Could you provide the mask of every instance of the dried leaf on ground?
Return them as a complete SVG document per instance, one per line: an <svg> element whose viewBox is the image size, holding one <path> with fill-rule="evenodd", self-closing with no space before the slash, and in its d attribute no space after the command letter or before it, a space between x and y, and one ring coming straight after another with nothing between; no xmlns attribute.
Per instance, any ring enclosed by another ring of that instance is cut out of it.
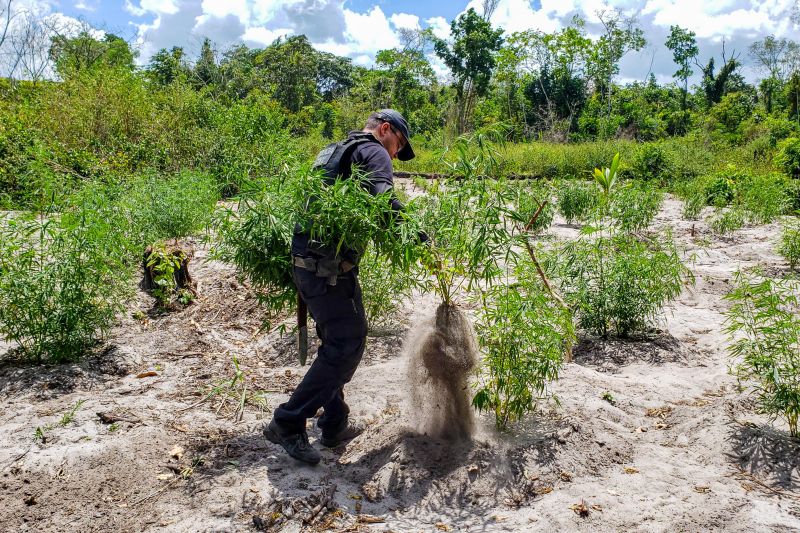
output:
<svg viewBox="0 0 800 533"><path fill-rule="evenodd" d="M588 506L584 500L581 500L581 502L571 505L570 508L572 510L580 517L585 518L589 516L590 510Z"/></svg>

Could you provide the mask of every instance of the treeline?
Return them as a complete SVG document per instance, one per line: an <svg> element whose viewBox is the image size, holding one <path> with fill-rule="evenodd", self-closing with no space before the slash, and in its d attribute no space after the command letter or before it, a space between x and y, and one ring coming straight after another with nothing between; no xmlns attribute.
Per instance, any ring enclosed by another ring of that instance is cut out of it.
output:
<svg viewBox="0 0 800 533"><path fill-rule="evenodd" d="M34 207L53 200L53 193L87 180L123 181L127 175L197 169L215 176L224 194L232 194L296 156L306 157L327 140L361 127L366 116L375 109L394 106L408 117L421 146L442 146L461 133L502 124L507 140L570 142L613 139L652 141L688 135L700 137L706 144L752 144L752 153L772 154L780 140L797 136L800 129L800 46L794 41L769 37L753 43L747 51L734 51L700 65L694 33L675 26L664 44L672 53L676 66L673 83L660 85L652 74L646 82L618 84L619 64L625 55L648 44L636 21L613 9L597 15L603 31L597 39L588 36L585 20L575 17L567 27L551 34L535 30L506 35L471 8L452 22L449 40L438 39L431 31L401 30L401 47L379 51L374 68L355 66L349 59L316 50L304 35L288 37L261 49L240 45L220 52L206 39L197 58L189 57L181 46L158 51L144 67L136 67L136 51L124 40L110 33L100 38L86 28L79 32L51 31L46 41L29 39L29 49L16 47L13 32L0 45L22 55L0 89L0 207ZM741 74L743 52L749 54L764 76L757 86L748 83ZM437 78L428 57L436 54L452 72L447 83ZM690 88L687 82L697 68L702 75L701 84Z"/></svg>

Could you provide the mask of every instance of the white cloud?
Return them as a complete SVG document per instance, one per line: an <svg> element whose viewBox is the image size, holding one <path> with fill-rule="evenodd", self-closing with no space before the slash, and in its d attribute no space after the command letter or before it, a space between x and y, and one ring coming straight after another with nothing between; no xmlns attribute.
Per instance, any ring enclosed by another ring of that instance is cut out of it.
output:
<svg viewBox="0 0 800 533"><path fill-rule="evenodd" d="M292 30L287 28L281 28L274 30L270 30L263 27L251 27L246 29L245 33L242 36L242 40L246 42L251 42L263 47L270 44L280 37L292 34Z"/></svg>
<svg viewBox="0 0 800 533"><path fill-rule="evenodd" d="M432 30L435 36L441 39L445 39L449 38L450 34L450 24L445 18L441 17L432 17L425 21Z"/></svg>
<svg viewBox="0 0 800 533"><path fill-rule="evenodd" d="M80 10L90 12L96 11L97 6L92 3L85 0L80 0L74 4L74 8Z"/></svg>
<svg viewBox="0 0 800 533"><path fill-rule="evenodd" d="M362 14L344 9L345 30L344 34L348 41L352 43L352 51L358 51L362 54L367 53L373 54L380 50L398 47L400 43L396 35L389 26L389 22L380 7L374 6L368 13Z"/></svg>
<svg viewBox="0 0 800 533"><path fill-rule="evenodd" d="M204 15L208 17L224 18L229 15L237 17L243 24L247 25L250 19L250 10L246 0L203 0L201 5Z"/></svg>
<svg viewBox="0 0 800 533"><path fill-rule="evenodd" d="M141 0L139 6L135 6L130 0L126 0L124 6L125 10L136 16L142 16L149 13L158 14L164 14L173 15L178 13L180 9L174 0Z"/></svg>
<svg viewBox="0 0 800 533"><path fill-rule="evenodd" d="M397 13L390 16L389 20L395 28L402 29L400 28L409 29L420 29L420 20L417 15L402 13Z"/></svg>

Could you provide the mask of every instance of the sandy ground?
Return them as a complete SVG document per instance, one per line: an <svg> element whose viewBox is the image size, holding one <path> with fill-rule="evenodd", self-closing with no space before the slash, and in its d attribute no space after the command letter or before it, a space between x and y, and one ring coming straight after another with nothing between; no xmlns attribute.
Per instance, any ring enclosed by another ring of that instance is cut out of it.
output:
<svg viewBox="0 0 800 533"><path fill-rule="evenodd" d="M200 299L187 309L167 315L147 316L153 300L142 294L98 354L78 364L45 368L6 363L0 369L0 529L7 531L250 531L258 527L270 531L800 531L800 444L788 438L785 426L756 414L751 400L729 373L723 317L733 272L740 267L763 265L779 276L788 268L773 251L779 224L742 229L731 238L712 237L704 223L680 220L680 203L668 198L656 224L670 224L696 276L696 284L667 307L661 335L641 341L582 341L553 389L559 400L505 434L496 433L490 416L478 416L478 434L471 442L454 444L415 434L409 428L419 413L409 412L403 340L408 328L437 307L433 297L420 297L406 307L397 330L370 337L364 361L346 391L355 417L369 423L367 431L344 448L323 451L323 462L316 467L303 466L263 439L259 429L302 377L290 334L258 332L263 315L251 291L224 265L204 260L200 249L192 269L200 284ZM550 233L566 239L578 230L557 220ZM232 385L236 360L241 378ZM608 391L615 404L601 398ZM63 416L78 405L73 418ZM313 443L320 435L310 427Z"/></svg>

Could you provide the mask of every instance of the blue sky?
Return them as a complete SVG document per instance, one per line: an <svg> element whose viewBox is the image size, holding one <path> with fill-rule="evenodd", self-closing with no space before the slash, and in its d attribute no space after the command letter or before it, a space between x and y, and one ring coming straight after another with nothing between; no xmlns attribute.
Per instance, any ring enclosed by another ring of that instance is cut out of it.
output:
<svg viewBox="0 0 800 533"><path fill-rule="evenodd" d="M144 64L159 49L182 45L191 56L195 55L204 37L210 37L219 51L242 42L252 47L264 47L280 36L304 33L318 49L350 57L358 64L370 67L378 50L398 46L398 29L406 27L431 28L442 37L447 37L450 21L471 6L480 10L481 0L408 1L388 0L15 0L16 9L27 9L64 19L79 18L99 29L117 33L134 43L140 52L139 61ZM790 21L790 14L799 0L500 0L491 22L509 32L532 28L551 32L565 26L576 13L586 19L589 33L599 33L596 12L613 6L636 16L649 42L644 51L626 56L621 65L621 79L626 80L644 80L651 71L663 82L670 80L675 68L670 53L663 45L671 25L679 25L696 32L703 62L713 55L720 57L723 39L729 54L735 49L746 65L745 74L754 81L760 74L749 65L747 46L754 41L770 34L800 40L800 27ZM444 67L431 57L441 76L446 74Z"/></svg>

